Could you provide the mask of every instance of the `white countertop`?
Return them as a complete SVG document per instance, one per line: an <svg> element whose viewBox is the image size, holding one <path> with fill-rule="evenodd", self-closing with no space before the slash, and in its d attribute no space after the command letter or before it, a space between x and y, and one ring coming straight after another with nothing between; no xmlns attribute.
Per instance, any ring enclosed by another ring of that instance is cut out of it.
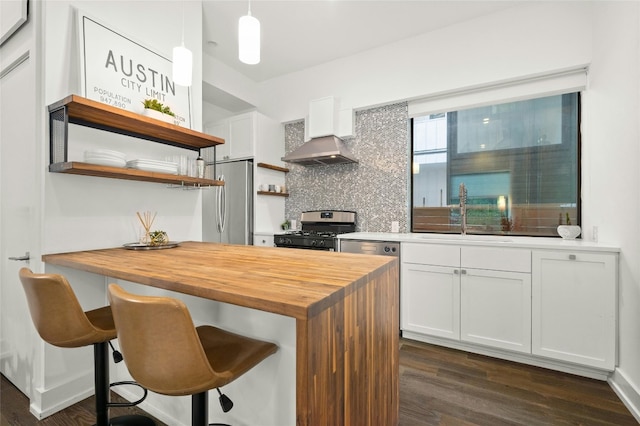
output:
<svg viewBox="0 0 640 426"><path fill-rule="evenodd" d="M620 248L611 244L587 241L581 239L565 240L561 238L538 237L502 236L479 235L442 234L430 233L396 233L374 232L357 232L337 235L339 239L398 242L467 245L497 247L510 247L515 248L567 250L581 251L620 252Z"/></svg>

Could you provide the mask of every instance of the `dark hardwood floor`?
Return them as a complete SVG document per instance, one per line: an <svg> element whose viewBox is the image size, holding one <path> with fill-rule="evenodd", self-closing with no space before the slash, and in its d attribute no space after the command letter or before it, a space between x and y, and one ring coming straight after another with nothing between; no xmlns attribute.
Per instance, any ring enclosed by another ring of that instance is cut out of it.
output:
<svg viewBox="0 0 640 426"><path fill-rule="evenodd" d="M481 425L485 426L514 425L532 426L539 425L637 425L638 423L617 397L606 382L571 375L407 340L401 338L400 363L400 422L401 426L426 425ZM27 399L3 375L0 391L0 426L29 426L33 425L52 426L93 425L93 398L88 398L39 422L29 412ZM129 414L138 410L128 409L111 409L111 415Z"/></svg>

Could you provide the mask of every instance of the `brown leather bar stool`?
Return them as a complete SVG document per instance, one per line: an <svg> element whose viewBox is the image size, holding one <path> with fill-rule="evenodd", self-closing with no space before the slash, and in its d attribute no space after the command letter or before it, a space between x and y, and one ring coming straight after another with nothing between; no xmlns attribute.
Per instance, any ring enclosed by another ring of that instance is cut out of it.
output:
<svg viewBox="0 0 640 426"><path fill-rule="evenodd" d="M202 426L208 424L208 390L218 389L223 412L229 411L233 404L218 388L230 383L278 350L275 344L237 335L215 327L206 325L195 327L187 307L179 300L168 297L141 296L128 293L116 284L109 284L109 296L121 350L130 373L135 380L150 390L162 394L174 396L192 395L192 426Z"/></svg>
<svg viewBox="0 0 640 426"><path fill-rule="evenodd" d="M96 424L100 426L133 425L154 426L155 422L148 417L136 415L121 416L109 419L108 414L109 407L126 407L136 405L143 401L148 393L145 388L143 398L131 403L110 403L109 398L109 374L108 347L111 340L117 337L110 306L84 312L66 278L58 274L34 274L29 268L21 268L19 274L27 299L32 320L41 338L54 346L66 348L75 348L92 345L94 349L94 373L96 408ZM139 385L134 382L119 382L112 385Z"/></svg>

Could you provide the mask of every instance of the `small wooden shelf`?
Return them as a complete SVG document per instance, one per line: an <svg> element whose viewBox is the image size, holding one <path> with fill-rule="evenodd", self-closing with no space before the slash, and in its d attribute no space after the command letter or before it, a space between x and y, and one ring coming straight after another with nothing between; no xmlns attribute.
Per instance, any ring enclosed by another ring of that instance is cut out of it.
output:
<svg viewBox="0 0 640 426"><path fill-rule="evenodd" d="M48 171L52 172L100 177L161 183L189 187L196 187L223 186L225 182L221 181L198 178L181 175L177 175L155 172L151 172L133 169L98 165L80 162L64 162L51 164Z"/></svg>
<svg viewBox="0 0 640 426"><path fill-rule="evenodd" d="M71 95L47 107L51 116L58 111L63 111L70 123L96 128L192 150L197 150L225 143L224 139L144 116L139 114L75 95Z"/></svg>
<svg viewBox="0 0 640 426"><path fill-rule="evenodd" d="M280 196L283 197L289 197L289 193L284 193L265 191L258 191L257 194L260 195Z"/></svg>
<svg viewBox="0 0 640 426"><path fill-rule="evenodd" d="M265 163L257 163L257 166L263 168L265 168L281 172L288 173L290 169L282 167Z"/></svg>

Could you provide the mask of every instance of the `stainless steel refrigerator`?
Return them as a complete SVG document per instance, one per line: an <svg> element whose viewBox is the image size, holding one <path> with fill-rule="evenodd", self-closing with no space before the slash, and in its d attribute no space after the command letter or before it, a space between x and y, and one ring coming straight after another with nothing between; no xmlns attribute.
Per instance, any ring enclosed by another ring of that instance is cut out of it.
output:
<svg viewBox="0 0 640 426"><path fill-rule="evenodd" d="M215 167L215 178L224 181L226 185L203 191L203 241L250 245L253 245L253 160L244 160L225 163L218 163ZM205 176L213 176L214 165L208 165Z"/></svg>

